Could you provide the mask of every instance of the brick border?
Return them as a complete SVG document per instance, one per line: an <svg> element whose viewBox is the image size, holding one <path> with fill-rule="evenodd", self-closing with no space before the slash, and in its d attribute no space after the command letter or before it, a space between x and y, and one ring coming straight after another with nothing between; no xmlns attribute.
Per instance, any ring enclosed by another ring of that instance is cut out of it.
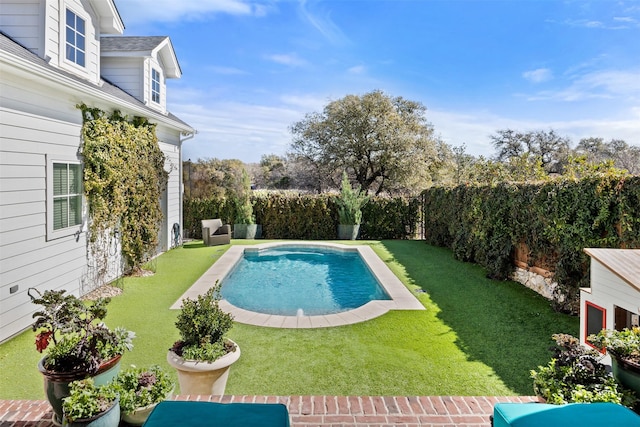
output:
<svg viewBox="0 0 640 427"><path fill-rule="evenodd" d="M225 403L237 402L244 403L282 403L288 407L292 427L438 427L488 427L490 423L489 417L492 413L494 404L498 402L537 402L539 398L532 396L502 396L496 397L452 396L268 396L229 395L225 396L197 396L177 395L174 400L207 401ZM51 420L52 413L47 401L11 400L0 400L0 427L53 427Z"/></svg>

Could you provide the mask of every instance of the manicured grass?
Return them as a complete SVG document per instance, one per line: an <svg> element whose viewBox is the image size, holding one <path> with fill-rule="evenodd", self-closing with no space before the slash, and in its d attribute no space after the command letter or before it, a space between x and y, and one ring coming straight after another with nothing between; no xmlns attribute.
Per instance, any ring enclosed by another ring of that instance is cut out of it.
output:
<svg viewBox="0 0 640 427"><path fill-rule="evenodd" d="M532 394L529 370L549 361L550 334L560 332L578 334L578 319L553 312L545 299L520 285L509 281L500 282L487 279L482 268L453 260L450 250L431 247L419 241L368 242L410 289L426 291L417 295L427 311L395 311L368 322L335 328L304 330L275 329L236 324L229 335L241 346L242 356L232 368L227 394L261 394L284 395L296 394L425 395L479 395ZM177 312L167 309L221 254L228 246L207 248L197 244L168 252L156 260L156 276L142 278L127 278L123 280L125 292L112 300L106 322L111 326L124 326L136 332L135 349L123 358L123 364L147 365L155 362L166 367L166 351L177 337L174 325ZM41 378L35 366L40 356L33 345L33 333L29 331L0 346L0 398L43 398Z"/></svg>

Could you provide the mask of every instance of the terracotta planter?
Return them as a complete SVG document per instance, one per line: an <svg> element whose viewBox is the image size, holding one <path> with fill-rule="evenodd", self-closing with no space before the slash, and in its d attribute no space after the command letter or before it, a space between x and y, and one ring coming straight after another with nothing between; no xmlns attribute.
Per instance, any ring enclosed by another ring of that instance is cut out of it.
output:
<svg viewBox="0 0 640 427"><path fill-rule="evenodd" d="M610 352L612 363L612 371L614 378L624 386L636 392L636 394L640 395L640 365L625 360L618 355Z"/></svg>
<svg viewBox="0 0 640 427"><path fill-rule="evenodd" d="M43 376L45 394L54 412L53 421L56 425L61 425L63 417L62 403L62 399L69 396L69 383L76 380L84 379L90 376L87 372L83 371L63 372L49 371L44 368L44 357L39 361L38 368ZM121 355L119 355L102 364L97 373L93 375L95 385L104 385L115 377L119 371Z"/></svg>
<svg viewBox="0 0 640 427"><path fill-rule="evenodd" d="M63 425L69 427L118 427L120 420L120 412L119 401L117 398L113 405L108 410L90 418L84 419L78 419L72 422L68 422L65 418Z"/></svg>
<svg viewBox="0 0 640 427"><path fill-rule="evenodd" d="M193 395L224 395L230 367L234 363L240 358L240 349L238 345L234 343L236 348L235 351L227 354L213 362L204 362L184 359L170 350L167 355L167 362L177 370L180 387L180 394Z"/></svg>

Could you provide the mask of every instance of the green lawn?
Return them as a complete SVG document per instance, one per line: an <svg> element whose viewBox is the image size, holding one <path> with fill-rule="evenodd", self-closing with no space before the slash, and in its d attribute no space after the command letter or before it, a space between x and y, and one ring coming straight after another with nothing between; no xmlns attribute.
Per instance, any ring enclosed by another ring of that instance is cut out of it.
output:
<svg viewBox="0 0 640 427"><path fill-rule="evenodd" d="M229 335L241 346L242 356L232 369L227 389L227 394L295 395L299 394L376 395L526 395L533 393L528 371L549 361L550 334L561 332L578 334L578 319L554 312L544 298L514 282L488 280L482 268L453 260L450 250L432 247L418 241L367 242L411 290L424 290L418 297L428 310L422 311L395 311L365 323L334 328L301 330L275 329L236 324ZM162 255L154 262L156 274L151 277L122 279L124 293L112 300L106 322L110 327L123 326L136 331L135 348L123 358L123 364L146 365L156 363L168 368L165 359L167 350L178 337L174 324L177 312L167 309L229 246L205 247L196 242ZM33 333L29 331L0 346L0 399L43 399L42 380L36 366L41 355L35 350Z"/></svg>

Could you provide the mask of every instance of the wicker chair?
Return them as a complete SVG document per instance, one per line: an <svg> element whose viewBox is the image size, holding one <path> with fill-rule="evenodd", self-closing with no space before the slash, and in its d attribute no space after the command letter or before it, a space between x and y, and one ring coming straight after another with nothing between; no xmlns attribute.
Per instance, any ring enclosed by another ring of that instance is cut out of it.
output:
<svg viewBox="0 0 640 427"><path fill-rule="evenodd" d="M208 219L206 220L201 220L203 242L205 246L221 245L230 243L231 235L231 227L227 224L223 225L221 219Z"/></svg>

